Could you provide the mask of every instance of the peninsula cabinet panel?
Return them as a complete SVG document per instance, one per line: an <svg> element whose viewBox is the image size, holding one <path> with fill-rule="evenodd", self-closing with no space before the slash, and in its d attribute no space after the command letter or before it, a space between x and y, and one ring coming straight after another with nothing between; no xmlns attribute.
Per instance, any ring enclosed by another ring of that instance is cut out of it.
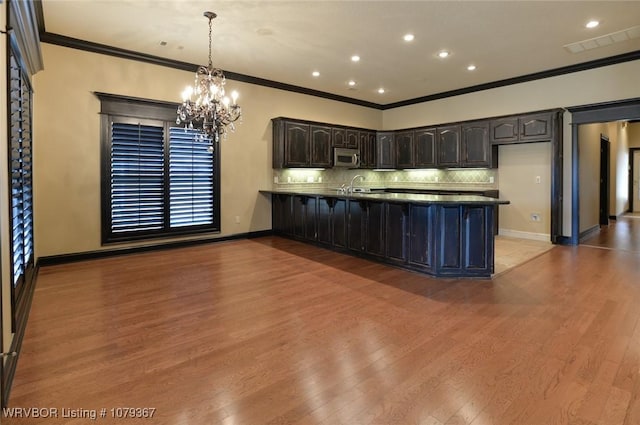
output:
<svg viewBox="0 0 640 425"><path fill-rule="evenodd" d="M404 263L407 259L406 247L408 204L387 203L386 208L386 213L385 224L386 230L385 234L386 256L389 261Z"/></svg>
<svg viewBox="0 0 640 425"><path fill-rule="evenodd" d="M361 252L365 250L365 240L363 232L363 220L364 216L363 211L363 202L352 200L348 200L348 212L347 216L348 248L355 251Z"/></svg>
<svg viewBox="0 0 640 425"><path fill-rule="evenodd" d="M347 217L347 201L344 199L335 199L333 204L331 216L331 221L333 244L336 247L343 248L347 248L347 230L348 226Z"/></svg>
<svg viewBox="0 0 640 425"><path fill-rule="evenodd" d="M306 197L304 205L305 214L304 223L304 238L308 240L313 241L317 240L317 202L318 202L316 197Z"/></svg>
<svg viewBox="0 0 640 425"><path fill-rule="evenodd" d="M438 155L437 164L438 166L447 167L459 167L461 158L460 153L460 126L448 126L446 127L439 127L437 130L437 142L436 151Z"/></svg>
<svg viewBox="0 0 640 425"><path fill-rule="evenodd" d="M423 268L432 269L434 258L434 234L433 230L434 214L435 207L427 205L411 205L409 211L409 264Z"/></svg>
<svg viewBox="0 0 640 425"><path fill-rule="evenodd" d="M435 153L436 141L436 128L429 128L427 129L422 129L414 131L414 166L417 168L434 168L436 165L436 157Z"/></svg>
<svg viewBox="0 0 640 425"><path fill-rule="evenodd" d="M414 131L408 131L406 132L400 132L395 134L396 160L396 168L414 168Z"/></svg>
<svg viewBox="0 0 640 425"><path fill-rule="evenodd" d="M335 198L327 198L321 197L318 199L317 212L317 241L323 244L331 245L333 240L332 233L332 217L331 217L333 206L335 202Z"/></svg>
<svg viewBox="0 0 640 425"><path fill-rule="evenodd" d="M332 148L331 150L332 142L332 131L331 127L311 125L310 127L311 139L311 144L310 149L311 155L310 162L310 166L314 167L327 168L332 167Z"/></svg>
<svg viewBox="0 0 640 425"><path fill-rule="evenodd" d="M462 140L462 156L461 167L474 167L478 168L491 166L491 148L489 140L489 121L481 121L483 122L466 123L461 126Z"/></svg>
<svg viewBox="0 0 640 425"><path fill-rule="evenodd" d="M272 197L272 225L274 232L289 236L293 235L293 228L291 219L292 215L292 202L293 198L291 195L279 194L274 194Z"/></svg>
<svg viewBox="0 0 640 425"><path fill-rule="evenodd" d="M378 132L376 141L377 149L376 167L382 169L384 168L395 169L395 155L394 132Z"/></svg>
<svg viewBox="0 0 640 425"><path fill-rule="evenodd" d="M437 220L440 233L436 236L440 238L439 245L440 252L436 253L437 261L436 266L439 272L445 274L447 270L454 271L459 271L462 265L461 252L461 206L438 206L438 216Z"/></svg>
<svg viewBox="0 0 640 425"><path fill-rule="evenodd" d="M333 147L343 148L346 147L346 129L344 128L332 128L332 139Z"/></svg>
<svg viewBox="0 0 640 425"><path fill-rule="evenodd" d="M293 236L298 239L305 239L306 231L306 227L305 223L306 217L306 209L305 205L307 200L306 196L297 196L293 196L293 206L292 210L293 216Z"/></svg>
<svg viewBox="0 0 640 425"><path fill-rule="evenodd" d="M385 232L385 210L383 202L368 201L365 205L366 207L366 219L363 224L364 235L366 233L366 238L365 249L367 253L377 256L385 256L385 244L384 240Z"/></svg>
<svg viewBox="0 0 640 425"><path fill-rule="evenodd" d="M345 147L348 148L354 149L358 149L359 145L359 131L354 129L347 129L346 132L346 140Z"/></svg>
<svg viewBox="0 0 640 425"><path fill-rule="evenodd" d="M490 216L492 209L482 206L465 206L463 209L463 245L464 249L463 253L464 265L464 269L471 270L477 269L484 270L491 267L493 263L491 255L494 249L489 249L486 242L491 239L491 235L486 235L486 229L491 227L487 225L493 220Z"/></svg>

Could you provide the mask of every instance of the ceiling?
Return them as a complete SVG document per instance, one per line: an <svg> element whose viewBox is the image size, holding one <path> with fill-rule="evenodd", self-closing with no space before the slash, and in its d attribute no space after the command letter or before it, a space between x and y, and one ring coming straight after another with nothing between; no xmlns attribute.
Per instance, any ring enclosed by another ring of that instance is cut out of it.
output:
<svg viewBox="0 0 640 425"><path fill-rule="evenodd" d="M45 32L188 63L206 64L208 51L208 23L202 12L209 10L217 13L213 28L213 64L224 70L377 104L385 105L597 60L640 50L640 27L626 33L628 39L575 53L562 46L640 26L640 1L300 1L269 1L111 0L42 0ZM600 21L600 25L592 30L584 25L593 19ZM445 59L438 58L437 53L445 48L452 53ZM416 36L412 42L404 42L403 37L407 32ZM360 55L360 62L351 62L352 55ZM471 63L477 67L473 72L466 69ZM355 87L349 87L348 80L356 81ZM320 77L312 77L312 71L319 71Z"/></svg>

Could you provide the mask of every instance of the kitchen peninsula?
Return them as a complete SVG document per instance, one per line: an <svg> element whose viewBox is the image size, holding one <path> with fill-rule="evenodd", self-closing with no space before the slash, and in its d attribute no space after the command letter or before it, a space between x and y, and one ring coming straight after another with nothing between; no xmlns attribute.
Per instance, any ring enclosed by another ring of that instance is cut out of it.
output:
<svg viewBox="0 0 640 425"><path fill-rule="evenodd" d="M329 189L276 189L260 191L272 197L272 226L275 234L319 245L324 247L440 277L490 277L494 269L494 216L498 205L508 204L508 201L477 195L445 195L389 192L385 191L345 193Z"/></svg>

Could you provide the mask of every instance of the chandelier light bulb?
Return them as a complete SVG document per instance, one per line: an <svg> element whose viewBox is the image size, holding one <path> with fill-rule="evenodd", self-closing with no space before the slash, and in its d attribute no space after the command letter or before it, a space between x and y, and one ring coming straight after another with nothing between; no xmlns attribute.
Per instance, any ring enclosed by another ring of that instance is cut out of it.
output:
<svg viewBox="0 0 640 425"><path fill-rule="evenodd" d="M234 106L237 102L237 100L239 96L238 92L234 90L235 91L232 91L231 96Z"/></svg>

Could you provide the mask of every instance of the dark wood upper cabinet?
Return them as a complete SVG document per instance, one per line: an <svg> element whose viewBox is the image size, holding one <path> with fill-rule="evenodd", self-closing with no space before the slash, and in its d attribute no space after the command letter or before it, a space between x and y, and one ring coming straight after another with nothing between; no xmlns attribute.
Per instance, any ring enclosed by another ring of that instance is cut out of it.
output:
<svg viewBox="0 0 640 425"><path fill-rule="evenodd" d="M417 168L432 168L436 166L436 156L435 152L436 140L436 128L425 128L425 129L414 130L414 166Z"/></svg>
<svg viewBox="0 0 640 425"><path fill-rule="evenodd" d="M496 119L491 120L490 131L490 140L492 144L496 144L519 143L531 141L545 141L550 140L553 136L553 119L555 112L547 112L523 115Z"/></svg>
<svg viewBox="0 0 640 425"><path fill-rule="evenodd" d="M462 138L462 156L461 167L491 167L491 152L489 138L489 123L486 121L480 121L476 122L462 124L461 128Z"/></svg>
<svg viewBox="0 0 640 425"><path fill-rule="evenodd" d="M387 168L391 169L395 168L395 153L394 132L378 132L377 135L376 145L377 151L376 168Z"/></svg>
<svg viewBox="0 0 640 425"><path fill-rule="evenodd" d="M310 127L311 139L311 145L310 149L311 155L310 162L310 166L315 167L327 168L332 166L332 148L331 150L332 131L331 127L311 125Z"/></svg>
<svg viewBox="0 0 640 425"><path fill-rule="evenodd" d="M287 166L294 167L298 166L301 167L309 166L310 162L309 151L309 140L310 135L309 130L309 125L295 122L286 122L284 135L285 139L284 143L285 147L285 162Z"/></svg>
<svg viewBox="0 0 640 425"><path fill-rule="evenodd" d="M332 128L332 142L333 147L336 147L341 148L346 147L346 129L344 128Z"/></svg>
<svg viewBox="0 0 640 425"><path fill-rule="evenodd" d="M438 155L437 158L437 165L445 167L460 167L460 145L460 126L454 125L455 126L437 127L436 151Z"/></svg>
<svg viewBox="0 0 640 425"><path fill-rule="evenodd" d="M405 132L398 132L395 136L396 158L396 168L414 168L414 131L407 131Z"/></svg>
<svg viewBox="0 0 640 425"><path fill-rule="evenodd" d="M539 114L526 115L519 118L520 132L520 140L526 141L533 140L547 140L551 138L552 134L552 113L543 113Z"/></svg>
<svg viewBox="0 0 640 425"><path fill-rule="evenodd" d="M359 131L359 144L360 158L361 160L360 164L360 168L376 168L376 133L372 131Z"/></svg>
<svg viewBox="0 0 640 425"><path fill-rule="evenodd" d="M347 129L346 132L346 140L345 147L347 148L354 149L358 149L359 145L359 134L358 130L354 129Z"/></svg>

